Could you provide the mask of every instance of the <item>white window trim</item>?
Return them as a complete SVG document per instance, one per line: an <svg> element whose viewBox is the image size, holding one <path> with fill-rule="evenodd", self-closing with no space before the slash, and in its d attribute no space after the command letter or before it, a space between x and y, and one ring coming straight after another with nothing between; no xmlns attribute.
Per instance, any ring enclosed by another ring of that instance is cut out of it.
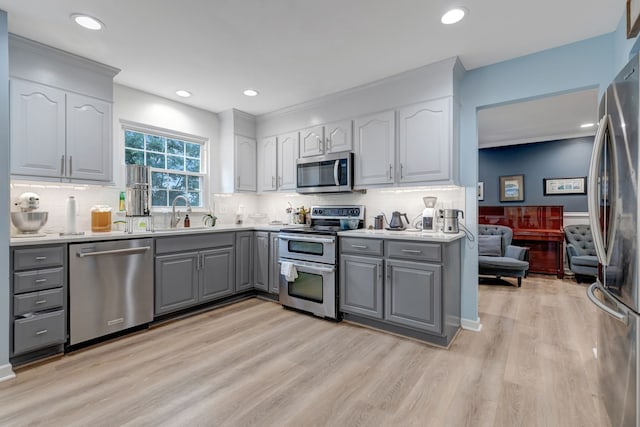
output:
<svg viewBox="0 0 640 427"><path fill-rule="evenodd" d="M210 149L209 138L187 133L131 121L120 119L120 124L121 130L120 134L122 142L119 154L124 164L124 154L125 148L124 134L125 130L133 131L160 136L167 138L176 139L188 142L200 144L202 148L200 157L201 167L201 174L190 173L186 171L178 172L187 175L203 175L201 195L202 206L193 208L197 211L207 211L210 199L209 185L211 177L209 172L210 168L209 162L210 160L209 151ZM166 212L171 207L152 206L150 211L158 213ZM150 170L158 170L155 167ZM127 177L123 177L124 183Z"/></svg>

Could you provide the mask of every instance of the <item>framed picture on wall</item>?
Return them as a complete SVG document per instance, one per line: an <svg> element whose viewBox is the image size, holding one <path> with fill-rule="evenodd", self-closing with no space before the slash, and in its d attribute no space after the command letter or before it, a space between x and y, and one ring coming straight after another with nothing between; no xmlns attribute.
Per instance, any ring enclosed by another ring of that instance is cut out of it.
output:
<svg viewBox="0 0 640 427"><path fill-rule="evenodd" d="M484 182L478 182L477 187L477 195L478 201L483 201L484 199Z"/></svg>
<svg viewBox="0 0 640 427"><path fill-rule="evenodd" d="M545 196L552 195L583 195L587 194L587 177L574 177L570 178L543 178L543 188Z"/></svg>
<svg viewBox="0 0 640 427"><path fill-rule="evenodd" d="M633 38L638 35L640 28L640 0L627 0L626 5L626 15L627 39Z"/></svg>
<svg viewBox="0 0 640 427"><path fill-rule="evenodd" d="M515 202L524 201L524 175L513 175L509 176L499 176L500 202Z"/></svg>

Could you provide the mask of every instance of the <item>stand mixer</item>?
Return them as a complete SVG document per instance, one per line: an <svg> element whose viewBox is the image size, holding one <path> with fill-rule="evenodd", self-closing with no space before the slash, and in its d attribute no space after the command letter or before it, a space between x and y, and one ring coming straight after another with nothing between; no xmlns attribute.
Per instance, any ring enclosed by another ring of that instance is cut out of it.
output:
<svg viewBox="0 0 640 427"><path fill-rule="evenodd" d="M26 192L19 196L18 201L14 204L21 210L18 212L11 212L10 215L12 224L18 229L19 233L14 236L16 237L38 237L44 235L37 232L45 225L48 219L48 212L38 212L40 198L36 193Z"/></svg>

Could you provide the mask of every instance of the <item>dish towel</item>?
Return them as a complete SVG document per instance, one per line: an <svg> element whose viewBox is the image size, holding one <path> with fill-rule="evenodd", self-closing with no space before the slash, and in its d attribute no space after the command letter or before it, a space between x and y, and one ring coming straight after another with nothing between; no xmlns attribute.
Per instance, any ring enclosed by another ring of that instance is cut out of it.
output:
<svg viewBox="0 0 640 427"><path fill-rule="evenodd" d="M298 274L296 268L294 264L290 262L282 262L281 265L281 275L283 275L287 281L288 282L293 282L298 276Z"/></svg>

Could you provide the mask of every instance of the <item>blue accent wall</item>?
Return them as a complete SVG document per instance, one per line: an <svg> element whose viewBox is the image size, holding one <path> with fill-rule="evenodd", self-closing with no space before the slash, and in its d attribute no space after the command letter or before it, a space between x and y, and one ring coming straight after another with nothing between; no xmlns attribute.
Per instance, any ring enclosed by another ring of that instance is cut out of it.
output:
<svg viewBox="0 0 640 427"><path fill-rule="evenodd" d="M589 165L593 144L593 137L577 138L501 147L481 149L478 158L479 162L478 181L484 183L484 201L479 202L480 206L488 206L503 205L507 206L522 205L563 205L565 212L587 212L587 199L586 195L545 196L543 189L543 178L587 177ZM499 177L509 175L524 175L525 202L499 202Z"/></svg>

